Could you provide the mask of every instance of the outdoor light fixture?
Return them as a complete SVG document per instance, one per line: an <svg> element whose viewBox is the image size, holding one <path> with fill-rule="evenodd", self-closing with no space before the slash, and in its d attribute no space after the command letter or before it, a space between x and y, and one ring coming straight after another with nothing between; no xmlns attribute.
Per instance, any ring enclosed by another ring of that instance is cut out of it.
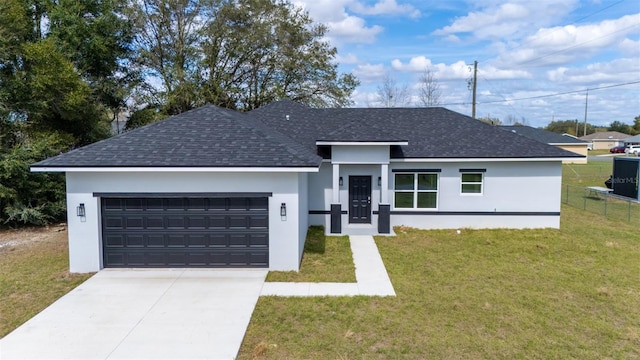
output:
<svg viewBox="0 0 640 360"><path fill-rule="evenodd" d="M80 203L78 207L77 205L77 216L80 217L84 217L86 216L85 207L84 203Z"/></svg>
<svg viewBox="0 0 640 360"><path fill-rule="evenodd" d="M286 220L286 205L285 203L281 203L280 211L281 219L282 221Z"/></svg>
<svg viewBox="0 0 640 360"><path fill-rule="evenodd" d="M378 177L378 186L381 186L381 177Z"/></svg>
<svg viewBox="0 0 640 360"><path fill-rule="evenodd" d="M339 177L339 186L343 186L343 177Z"/></svg>

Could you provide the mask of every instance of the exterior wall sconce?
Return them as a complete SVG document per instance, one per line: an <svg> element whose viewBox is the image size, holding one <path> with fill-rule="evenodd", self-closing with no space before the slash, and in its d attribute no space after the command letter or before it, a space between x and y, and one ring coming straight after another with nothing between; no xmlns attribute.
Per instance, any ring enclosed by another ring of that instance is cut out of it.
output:
<svg viewBox="0 0 640 360"><path fill-rule="evenodd" d="M286 220L287 211L286 210L286 203L281 203L280 212L281 220L284 221Z"/></svg>
<svg viewBox="0 0 640 360"><path fill-rule="evenodd" d="M381 186L381 177L378 177L378 186Z"/></svg>
<svg viewBox="0 0 640 360"><path fill-rule="evenodd" d="M80 203L78 207L77 205L76 211L77 209L77 216L80 217L84 217L86 216L85 205L84 203Z"/></svg>
<svg viewBox="0 0 640 360"><path fill-rule="evenodd" d="M343 186L343 177L339 177L339 186Z"/></svg>

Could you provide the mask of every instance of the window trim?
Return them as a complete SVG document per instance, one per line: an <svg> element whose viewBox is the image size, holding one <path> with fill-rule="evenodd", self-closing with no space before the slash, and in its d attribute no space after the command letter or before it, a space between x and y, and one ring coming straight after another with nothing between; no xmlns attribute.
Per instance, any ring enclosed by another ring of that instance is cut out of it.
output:
<svg viewBox="0 0 640 360"><path fill-rule="evenodd" d="M485 182L485 178L484 171L477 171L481 169L460 169L460 196L483 196L484 194ZM480 175L480 182L467 182L463 181L463 176L467 174ZM480 192L463 192L463 185L477 185L478 183L480 186Z"/></svg>
<svg viewBox="0 0 640 360"><path fill-rule="evenodd" d="M426 171L415 169L401 170L403 169L394 169L392 172L394 173L393 180L393 185L392 189L393 193L393 210L412 211L437 211L439 207L440 177L440 173L439 169L424 169L431 171ZM419 175L436 175L436 190L418 190L418 181ZM417 207L418 203L418 193L436 193L436 200L435 207L431 208L423 208ZM413 175L413 180L414 182L412 190L396 190L396 175ZM409 208L400 207L396 207L396 192L405 193L409 193L413 194L413 207ZM419 170L417 171L411 171L413 170Z"/></svg>

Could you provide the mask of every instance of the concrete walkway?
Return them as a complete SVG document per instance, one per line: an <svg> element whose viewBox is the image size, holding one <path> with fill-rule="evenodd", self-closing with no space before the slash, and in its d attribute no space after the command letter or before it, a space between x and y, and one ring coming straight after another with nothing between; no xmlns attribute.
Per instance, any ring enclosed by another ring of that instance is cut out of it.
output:
<svg viewBox="0 0 640 360"><path fill-rule="evenodd" d="M41 312L4 338L0 340L0 359L234 359L238 352L268 270L179 269L149 270L117 270L109 269L101 271Z"/></svg>
<svg viewBox="0 0 640 360"><path fill-rule="evenodd" d="M275 282L266 282L263 286L261 296L354 296L360 295L369 296L396 296L395 292L388 275L374 240L372 236L358 236L350 235L349 238L355 267L356 283L297 283Z"/></svg>

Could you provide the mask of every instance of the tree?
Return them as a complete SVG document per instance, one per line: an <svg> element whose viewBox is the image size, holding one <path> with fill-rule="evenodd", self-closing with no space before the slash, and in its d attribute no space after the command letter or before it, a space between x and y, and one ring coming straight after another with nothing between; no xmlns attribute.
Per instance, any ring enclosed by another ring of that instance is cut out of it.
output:
<svg viewBox="0 0 640 360"><path fill-rule="evenodd" d="M1 0L0 4L0 224L41 224L64 218L64 176L60 174L36 174L29 171L30 164L74 147L96 141L110 135L109 121L125 106L125 97L135 82L136 73L128 61L130 37L128 22L121 12L126 0Z"/></svg>
<svg viewBox="0 0 640 360"><path fill-rule="evenodd" d="M212 15L206 12L204 0L142 0L132 1L129 16L133 22L136 35L134 42L137 54L136 61L151 76L146 80L151 82L155 78L161 80L160 97L156 101L163 102L169 114L177 114L202 104L198 100L197 90L199 69L198 62L202 54L199 45L201 41L200 32L204 21ZM218 2L213 0L212 8ZM146 89L153 89L152 85Z"/></svg>
<svg viewBox="0 0 640 360"><path fill-rule="evenodd" d="M606 130L611 131L615 131L626 134L630 134L633 132L633 128L629 125L620 121L613 121Z"/></svg>
<svg viewBox="0 0 640 360"><path fill-rule="evenodd" d="M634 118L634 124L632 128L633 128L635 134L640 134L640 115Z"/></svg>
<svg viewBox="0 0 640 360"><path fill-rule="evenodd" d="M408 87L406 85L400 86L397 85L395 80L389 74L385 74L382 84L377 87L376 96L376 101L379 106L388 108L393 107L400 107L407 106L410 101L410 95Z"/></svg>
<svg viewBox="0 0 640 360"><path fill-rule="evenodd" d="M441 93L440 85L434 73L428 68L426 68L420 77L419 82L420 87L419 90L419 100L421 105L425 107L434 107L439 106Z"/></svg>
<svg viewBox="0 0 640 360"><path fill-rule="evenodd" d="M105 86L110 83L116 84L129 74L126 64L130 42L127 21L119 12L124 5L124 0L64 0L52 1L30 0L3 0L0 4L0 102L6 110L5 115L21 119L29 125L22 131L60 131L74 135L77 144L84 144L109 136L109 113L114 111L114 102L119 107L123 105L114 86Z"/></svg>
<svg viewBox="0 0 640 360"><path fill-rule="evenodd" d="M576 136L583 136L584 124L575 118L574 120L556 120L549 123L544 129L548 131L553 132L560 134L564 134L565 133ZM587 123L587 135L595 132L596 128L591 124ZM578 130L576 133L576 129Z"/></svg>
<svg viewBox="0 0 640 360"><path fill-rule="evenodd" d="M351 105L350 97L358 82L352 74L339 74L335 63L336 49L325 42L326 27L313 24L307 13L285 1L277 0L143 0L134 4L132 13L138 32L136 44L140 52L139 63L152 74L156 75L162 82L157 102L163 104L168 114L175 114L205 103L241 110L250 110L279 99L289 99L316 107Z"/></svg>

